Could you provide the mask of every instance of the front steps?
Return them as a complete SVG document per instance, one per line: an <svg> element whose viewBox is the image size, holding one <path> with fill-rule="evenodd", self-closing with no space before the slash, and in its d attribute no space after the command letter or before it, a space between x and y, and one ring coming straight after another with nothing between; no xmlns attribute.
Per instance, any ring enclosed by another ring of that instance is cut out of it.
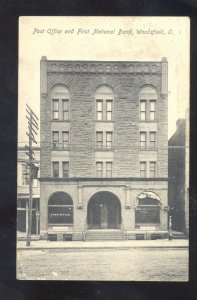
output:
<svg viewBox="0 0 197 300"><path fill-rule="evenodd" d="M103 230L95 230L91 229L93 230L87 230L85 238L86 241L107 241L112 240L110 241L122 240L124 239L122 231L118 229L110 230L111 229L106 230L102 229Z"/></svg>
<svg viewBox="0 0 197 300"><path fill-rule="evenodd" d="M186 234L182 233L184 232L172 231L172 235L173 239L187 239L187 238Z"/></svg>

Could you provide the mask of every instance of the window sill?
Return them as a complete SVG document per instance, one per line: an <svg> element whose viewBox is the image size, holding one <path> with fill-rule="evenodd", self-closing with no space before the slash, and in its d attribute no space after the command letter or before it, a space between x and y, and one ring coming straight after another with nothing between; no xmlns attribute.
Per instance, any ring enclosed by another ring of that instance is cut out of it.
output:
<svg viewBox="0 0 197 300"><path fill-rule="evenodd" d="M72 120L68 119L70 120L58 120L52 119L51 122L55 122L59 123L64 122L70 122Z"/></svg>

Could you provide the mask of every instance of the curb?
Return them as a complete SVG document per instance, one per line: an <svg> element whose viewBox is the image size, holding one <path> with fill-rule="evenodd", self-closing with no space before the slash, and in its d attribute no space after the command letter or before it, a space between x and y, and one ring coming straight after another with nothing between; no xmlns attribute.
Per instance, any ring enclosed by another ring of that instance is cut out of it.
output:
<svg viewBox="0 0 197 300"><path fill-rule="evenodd" d="M73 250L104 250L102 249L109 250L121 250L136 249L140 249L138 248L145 249L149 248L154 249L154 248L159 249L187 249L190 247L186 246L175 246L177 245L172 246L168 245L170 246L134 246L130 247L125 246L115 247L78 247L30 247L18 247L17 250L28 250L26 251L33 250Z"/></svg>

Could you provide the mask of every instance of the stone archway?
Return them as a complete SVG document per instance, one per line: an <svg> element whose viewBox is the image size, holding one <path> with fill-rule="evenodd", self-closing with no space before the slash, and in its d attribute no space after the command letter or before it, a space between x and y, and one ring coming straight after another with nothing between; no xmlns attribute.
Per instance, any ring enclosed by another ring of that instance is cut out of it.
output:
<svg viewBox="0 0 197 300"><path fill-rule="evenodd" d="M121 207L120 202L117 196L110 192L102 191L104 192L98 192L91 197L88 204L87 213L87 221L88 229L116 229L120 228L121 222Z"/></svg>

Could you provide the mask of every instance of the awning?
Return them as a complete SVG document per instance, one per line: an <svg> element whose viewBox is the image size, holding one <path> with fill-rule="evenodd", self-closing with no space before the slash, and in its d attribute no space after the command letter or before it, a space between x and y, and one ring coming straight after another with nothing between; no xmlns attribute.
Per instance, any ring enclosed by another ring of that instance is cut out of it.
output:
<svg viewBox="0 0 197 300"><path fill-rule="evenodd" d="M138 197L138 199L143 199L147 197L150 198L157 200L161 202L161 200L159 196L152 192L146 191L148 192L142 192Z"/></svg>

